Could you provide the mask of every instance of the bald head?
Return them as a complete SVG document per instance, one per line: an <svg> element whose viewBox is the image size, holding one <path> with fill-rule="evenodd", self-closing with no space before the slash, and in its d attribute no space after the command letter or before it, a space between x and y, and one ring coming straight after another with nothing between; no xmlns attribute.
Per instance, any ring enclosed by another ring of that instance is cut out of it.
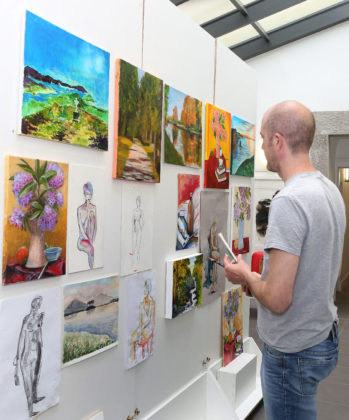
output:
<svg viewBox="0 0 349 420"><path fill-rule="evenodd" d="M308 152L312 144L315 130L315 121L312 113L310 110L300 103L295 101L284 101L274 106L267 111L264 117L263 122L265 132L269 139L271 139L275 133L280 133L285 139L292 153L304 153Z"/></svg>

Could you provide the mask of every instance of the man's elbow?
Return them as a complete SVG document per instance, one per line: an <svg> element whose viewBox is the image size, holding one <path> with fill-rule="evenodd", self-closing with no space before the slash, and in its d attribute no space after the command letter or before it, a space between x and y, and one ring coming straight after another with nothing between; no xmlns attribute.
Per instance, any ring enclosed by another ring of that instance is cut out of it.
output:
<svg viewBox="0 0 349 420"><path fill-rule="evenodd" d="M277 314L281 315L287 311L287 310L290 306L292 302L292 297L287 297L280 299L276 299L273 304L271 310Z"/></svg>

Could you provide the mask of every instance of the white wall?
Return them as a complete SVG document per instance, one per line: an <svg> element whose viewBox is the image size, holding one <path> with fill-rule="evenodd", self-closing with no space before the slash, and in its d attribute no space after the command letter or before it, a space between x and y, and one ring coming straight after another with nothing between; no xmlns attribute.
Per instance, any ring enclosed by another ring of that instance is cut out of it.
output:
<svg viewBox="0 0 349 420"><path fill-rule="evenodd" d="M95 279L118 273L120 268L121 181L111 180L115 73L115 58L122 58L161 78L167 83L205 102L214 102L214 91L216 105L252 122L256 122L256 78L254 72L226 48L219 44L215 63L215 40L182 13L168 0L101 0L97 2L90 0L62 0L55 5L45 0L2 0L0 7L0 38L2 42L2 62L0 84L2 99L0 118L0 166L4 161L4 156L8 154L80 164L89 164L106 167L108 175L105 184L107 201L105 211L105 267L101 269L34 282L0 287L0 297L5 298L88 279ZM120 291L119 346L62 370L61 403L44 414L39 418L54 420L79 420L97 409L103 409L106 420L124 419L138 406L141 416L203 370L201 361L208 355L213 361L221 357L220 328L220 300L172 320L164 320L165 292L165 261L176 256L189 254L188 250L175 253L177 194L177 172L203 175L203 171L163 164L161 171L161 183L155 186L156 193L154 223L153 267L157 270L157 324L154 356L127 372L124 368L125 325L125 282L121 281ZM16 135L22 67L21 68L24 10L29 9L43 18L104 49L111 53L109 112L110 120L109 153L101 152ZM0 176L0 197L4 197L4 179ZM0 230L0 250L2 246L3 226ZM144 22L144 50L142 48L143 18ZM241 179L246 185L251 185L251 179ZM0 213L4 210L3 200L0 200ZM216 88L213 82L216 64Z"/></svg>
<svg viewBox="0 0 349 420"><path fill-rule="evenodd" d="M260 124L263 114L268 108L281 101L289 99L295 99L306 105L313 111L347 111L349 107L349 57L347 53L349 42L349 21L333 27L256 57L248 60L248 64L257 72L259 89L258 93L257 118L257 133L260 128ZM257 169L263 170L264 166L261 162L261 141L259 136L258 142Z"/></svg>

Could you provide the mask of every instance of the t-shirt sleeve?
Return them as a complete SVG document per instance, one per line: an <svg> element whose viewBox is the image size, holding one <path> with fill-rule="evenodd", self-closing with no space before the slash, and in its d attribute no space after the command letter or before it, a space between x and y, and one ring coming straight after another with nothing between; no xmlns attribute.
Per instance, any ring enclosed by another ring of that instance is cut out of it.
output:
<svg viewBox="0 0 349 420"><path fill-rule="evenodd" d="M304 213L299 203L292 197L279 196L273 199L269 214L268 226L264 246L265 250L269 250L273 248L288 252L297 256L301 256L301 251L306 233L307 227L307 221Z"/></svg>

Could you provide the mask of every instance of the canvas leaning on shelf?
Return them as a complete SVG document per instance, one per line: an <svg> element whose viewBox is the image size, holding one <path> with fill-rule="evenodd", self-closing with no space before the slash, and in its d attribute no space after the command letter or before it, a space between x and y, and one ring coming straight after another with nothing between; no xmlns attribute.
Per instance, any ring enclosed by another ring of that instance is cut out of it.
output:
<svg viewBox="0 0 349 420"><path fill-rule="evenodd" d="M161 140L162 118L162 105L163 81L123 60L117 59L116 64L115 120L114 125L114 150L113 177L118 179L160 183Z"/></svg>
<svg viewBox="0 0 349 420"><path fill-rule="evenodd" d="M232 225L232 249L235 254L241 254L249 252L250 248L250 238L249 238L251 230L251 187L236 186L233 191L232 198L232 212L233 216Z"/></svg>
<svg viewBox="0 0 349 420"><path fill-rule="evenodd" d="M177 224L177 231L176 250L191 248L197 245L200 225L200 175L178 174L178 201Z"/></svg>
<svg viewBox="0 0 349 420"><path fill-rule="evenodd" d="M202 254L196 254L186 257L167 261L166 280L166 306L165 317L169 319L175 318L179 315L191 310L200 305L202 301L203 264L203 258Z"/></svg>
<svg viewBox="0 0 349 420"><path fill-rule="evenodd" d="M230 151L231 143L231 114L212 105L207 103L206 106L206 131L205 135L206 139L205 144L205 175L204 186L207 188L214 188L225 189L229 188Z"/></svg>
<svg viewBox="0 0 349 420"><path fill-rule="evenodd" d="M243 330L242 307L242 291L241 286L225 291L222 295L222 328L223 350L223 366L225 366L237 357L243 350Z"/></svg>
<svg viewBox="0 0 349 420"><path fill-rule="evenodd" d="M27 10L26 17L24 55L23 88L21 124L21 134L82 146L98 150L108 150L108 110L109 88L109 67L110 57L109 53L79 38L32 13Z"/></svg>
<svg viewBox="0 0 349 420"><path fill-rule="evenodd" d="M164 97L165 103L164 107L165 111L164 136L165 147L164 160L167 163L198 168L202 167L202 102L165 84L164 90L165 92Z"/></svg>
<svg viewBox="0 0 349 420"><path fill-rule="evenodd" d="M64 286L64 330L63 353L63 363L67 365L80 361L110 348L118 344L119 293L119 276L113 276L96 280L73 284Z"/></svg>
<svg viewBox="0 0 349 420"><path fill-rule="evenodd" d="M220 297L225 288L225 273L224 268L219 264L223 264L225 253L225 247L217 235L221 232L226 239L227 235L228 210L229 202L229 193L225 191L201 190L200 217L201 218L199 239L200 243L200 250L203 254L203 262L204 272L202 305L206 304Z"/></svg>
<svg viewBox="0 0 349 420"><path fill-rule="evenodd" d="M130 276L126 278L127 284L127 335L128 337L126 347L126 368L131 368L147 359L153 353L154 347L154 340L156 313L156 276L154 270L148 270Z"/></svg>
<svg viewBox="0 0 349 420"><path fill-rule="evenodd" d="M0 379L0 386L1 392L0 405L1 419L27 419L46 410L59 402L59 392L61 373L61 288L56 288L13 298L2 301L0 313L0 368L1 372Z"/></svg>
<svg viewBox="0 0 349 420"><path fill-rule="evenodd" d="M3 263L3 284L7 284L41 279L65 274L66 253L67 215L68 164L59 162L7 156L6 160L5 183L5 193Z"/></svg>
<svg viewBox="0 0 349 420"><path fill-rule="evenodd" d="M231 142L231 168L230 173L233 175L237 175L249 177L254 177L255 138L255 125L248 122L235 116L232 117Z"/></svg>
<svg viewBox="0 0 349 420"><path fill-rule="evenodd" d="M68 272L70 273L103 267L103 262L104 252L103 248L104 224L104 215L105 199L104 195L105 183L105 170L101 167L78 165L70 165L69 204L69 224L68 241L69 247Z"/></svg>

